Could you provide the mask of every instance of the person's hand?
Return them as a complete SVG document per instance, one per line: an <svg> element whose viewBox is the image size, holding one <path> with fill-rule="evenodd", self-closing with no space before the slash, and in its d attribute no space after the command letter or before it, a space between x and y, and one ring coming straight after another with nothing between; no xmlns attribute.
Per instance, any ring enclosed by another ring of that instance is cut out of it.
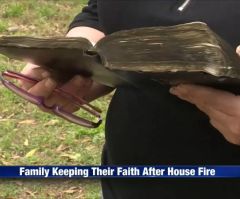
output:
<svg viewBox="0 0 240 199"><path fill-rule="evenodd" d="M30 77L40 80L37 84L31 84L24 81L20 82L21 87L26 90L30 93L36 96L40 96L44 97L44 101L46 105L51 106L56 104L60 106L66 111L71 112L71 113L77 111L79 108L75 105L69 100L63 97L58 94L53 92L56 87L59 86L54 80L50 78L50 74L45 70L41 67L31 64L27 64L21 73ZM92 85L92 80L78 75L79 76L74 76L70 81L63 85L61 85L61 88L66 91L79 97L84 98L87 94L89 91ZM48 111L43 109L42 109L44 111Z"/></svg>
<svg viewBox="0 0 240 199"><path fill-rule="evenodd" d="M53 92L56 87L59 86L54 80L50 78L50 74L45 70L41 67L31 64L27 64L25 68L22 71L22 73L33 78L35 78L41 81L34 85L30 84L26 82L20 82L22 87L32 94L38 96L43 96L45 100L45 105L51 106L56 104L62 107L64 111L72 112L76 112L79 108L74 105L68 100ZM68 82L64 85L61 85L61 88L69 93L84 99L89 102L109 93L114 89L109 87L93 81L89 78L85 78L80 75L75 76ZM67 33L66 37L82 37L87 39L93 43L97 43L99 40L105 36L103 32L93 28L81 26L82 27L77 27L73 28ZM48 111L43 109L42 109L44 111Z"/></svg>
<svg viewBox="0 0 240 199"><path fill-rule="evenodd" d="M171 88L169 92L180 98L180 99L185 100L197 106L198 108L209 116L210 123L230 142L237 145L240 145L240 96L235 95L229 92L224 91L208 87L195 85L180 85ZM237 52L240 56L240 45L237 49Z"/></svg>

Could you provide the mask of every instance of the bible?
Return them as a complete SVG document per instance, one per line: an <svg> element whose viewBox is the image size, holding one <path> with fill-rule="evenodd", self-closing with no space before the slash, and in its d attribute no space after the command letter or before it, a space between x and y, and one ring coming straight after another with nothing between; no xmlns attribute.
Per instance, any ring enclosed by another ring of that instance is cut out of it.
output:
<svg viewBox="0 0 240 199"><path fill-rule="evenodd" d="M167 85L176 85L182 83L191 83L222 88L227 90L233 88L238 88L240 84L240 59L234 49L208 27L205 23L199 22L189 23L166 27L148 27L119 31L106 36L102 39L94 46L85 38L37 38L20 36L0 37L0 53L12 58L35 64L43 67L50 72L52 78L62 83L66 82L74 76L78 74L89 77L98 82L113 87L128 85L137 86L151 82Z"/></svg>

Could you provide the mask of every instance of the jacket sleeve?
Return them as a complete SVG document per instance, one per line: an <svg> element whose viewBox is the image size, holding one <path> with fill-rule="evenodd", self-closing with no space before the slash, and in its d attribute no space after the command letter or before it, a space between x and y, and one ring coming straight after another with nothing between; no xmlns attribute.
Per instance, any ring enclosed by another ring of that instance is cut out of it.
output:
<svg viewBox="0 0 240 199"><path fill-rule="evenodd" d="M75 27L84 26L90 27L102 31L102 29L99 23L98 15L97 0L89 0L88 5L83 8L81 13L78 14L70 24L69 26L69 30Z"/></svg>

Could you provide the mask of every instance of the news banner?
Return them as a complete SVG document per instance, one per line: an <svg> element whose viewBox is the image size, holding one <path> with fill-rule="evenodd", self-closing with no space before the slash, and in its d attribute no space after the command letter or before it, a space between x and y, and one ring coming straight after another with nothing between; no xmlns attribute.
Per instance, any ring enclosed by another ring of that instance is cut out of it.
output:
<svg viewBox="0 0 240 199"><path fill-rule="evenodd" d="M240 166L167 166L163 166L0 166L0 178L240 178Z"/></svg>

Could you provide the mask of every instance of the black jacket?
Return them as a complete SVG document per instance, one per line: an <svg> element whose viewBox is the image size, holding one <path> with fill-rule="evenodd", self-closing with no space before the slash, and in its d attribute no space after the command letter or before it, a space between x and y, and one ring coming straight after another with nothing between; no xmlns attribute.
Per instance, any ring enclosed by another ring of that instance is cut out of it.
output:
<svg viewBox="0 0 240 199"><path fill-rule="evenodd" d="M169 93L169 86L160 86L139 90L127 87L117 89L109 107L106 124L106 142L103 154L103 164L126 165L176 164L240 164L240 146L236 146L227 142L220 133L209 124L208 117L192 105L177 98ZM150 26L165 26L194 21L204 21L217 33L234 47L240 44L240 1L236 0L192 0L183 12L179 12L178 7L185 1L173 0L91 0L88 5L71 23L70 28L78 26L87 26L95 28L108 34L119 30ZM213 198L217 197L224 198L240 198L240 180L213 179L209 180L192 179L186 180L163 179L155 180L114 180L103 180L103 191L105 199L111 199L172 198Z"/></svg>

